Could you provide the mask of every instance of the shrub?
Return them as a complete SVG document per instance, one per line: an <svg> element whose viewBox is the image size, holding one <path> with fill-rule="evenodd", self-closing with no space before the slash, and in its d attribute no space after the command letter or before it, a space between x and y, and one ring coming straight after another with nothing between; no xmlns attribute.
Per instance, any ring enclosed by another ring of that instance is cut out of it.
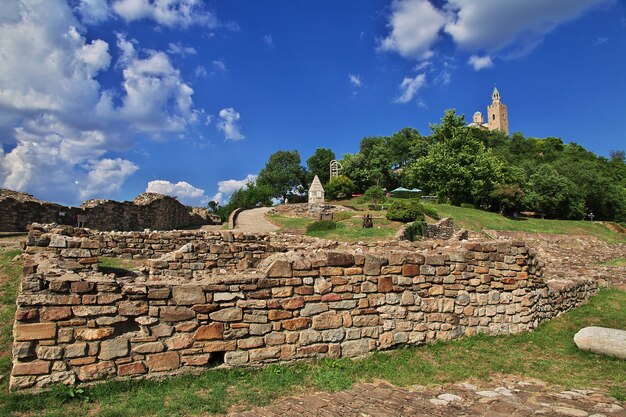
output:
<svg viewBox="0 0 626 417"><path fill-rule="evenodd" d="M405 230L404 237L411 241L420 240L423 235L424 237L426 225L424 221L415 221L415 222L408 224Z"/></svg>
<svg viewBox="0 0 626 417"><path fill-rule="evenodd" d="M388 220L404 222L421 221L424 219L424 208L418 201L397 201L392 203L387 212L386 216Z"/></svg>
<svg viewBox="0 0 626 417"><path fill-rule="evenodd" d="M439 220L440 218L440 216L438 212L434 207L426 205L423 205L423 208L424 214L432 218L432 219Z"/></svg>
<svg viewBox="0 0 626 417"><path fill-rule="evenodd" d="M352 180L345 176L340 175L333 178L327 183L325 187L325 191L327 198L332 200L336 199L349 198L354 190L355 186Z"/></svg>
<svg viewBox="0 0 626 417"><path fill-rule="evenodd" d="M476 206L472 204L466 203L461 203L460 206L461 207L463 208L476 209Z"/></svg>
<svg viewBox="0 0 626 417"><path fill-rule="evenodd" d="M337 225L336 222L328 220L320 220L322 221L317 221L309 224L306 229L307 232L319 231L330 230L336 229Z"/></svg>
<svg viewBox="0 0 626 417"><path fill-rule="evenodd" d="M365 191L363 198L368 203L376 205L381 204L386 200L385 192L382 187L376 186L372 186Z"/></svg>

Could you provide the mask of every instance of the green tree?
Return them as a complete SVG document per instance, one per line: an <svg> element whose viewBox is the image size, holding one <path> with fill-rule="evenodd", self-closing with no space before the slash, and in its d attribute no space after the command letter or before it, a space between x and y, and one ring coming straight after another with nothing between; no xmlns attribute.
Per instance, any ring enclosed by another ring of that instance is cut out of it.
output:
<svg viewBox="0 0 626 417"><path fill-rule="evenodd" d="M447 109L445 112L440 124L430 124L429 126L432 132L430 136L432 142L437 143L453 137L457 129L466 127L465 119L465 115L457 116L455 109Z"/></svg>
<svg viewBox="0 0 626 417"><path fill-rule="evenodd" d="M542 217L573 219L579 219L585 217L585 211L583 195L578 190L575 184L567 178L556 171L552 166L546 164L540 166L534 174L530 176L526 189L525 204L530 209L541 213Z"/></svg>
<svg viewBox="0 0 626 417"><path fill-rule="evenodd" d="M325 189L326 196L330 199L334 199L349 198L353 192L355 188L354 182L347 177L343 175L338 175L330 180L326 186Z"/></svg>
<svg viewBox="0 0 626 417"><path fill-rule="evenodd" d="M327 184L330 179L330 162L336 159L334 152L330 149L324 148L318 148L312 156L306 160L308 169L310 173L310 183L316 174L319 178L323 185Z"/></svg>
<svg viewBox="0 0 626 417"><path fill-rule="evenodd" d="M271 197L280 198L284 201L291 193L295 192L301 194L307 188L306 171L301 165L301 159L297 150L292 151L279 151L271 155L265 167L259 173L256 185L266 187L271 191Z"/></svg>
<svg viewBox="0 0 626 417"><path fill-rule="evenodd" d="M363 199L369 203L375 205L379 205L383 203L386 199L385 192L381 187L377 186L372 186L366 190L364 194Z"/></svg>

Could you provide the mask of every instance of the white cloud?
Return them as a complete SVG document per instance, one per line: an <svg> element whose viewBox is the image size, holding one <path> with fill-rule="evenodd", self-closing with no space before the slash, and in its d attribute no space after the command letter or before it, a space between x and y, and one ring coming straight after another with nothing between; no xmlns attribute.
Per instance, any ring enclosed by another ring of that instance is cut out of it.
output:
<svg viewBox="0 0 626 417"><path fill-rule="evenodd" d="M204 66L200 65L199 65L195 68L194 73L196 77L204 77L208 75L208 71L207 70Z"/></svg>
<svg viewBox="0 0 626 417"><path fill-rule="evenodd" d="M199 206L206 206L209 200L208 196L206 196L204 190L196 187L184 181L174 183L164 180L155 180L149 182L147 187L146 192L151 192L158 193L178 198L180 202L186 205Z"/></svg>
<svg viewBox="0 0 626 417"><path fill-rule="evenodd" d="M189 55L193 55L197 54L197 52L195 48L191 47L187 47L183 45L179 42L174 43L170 42L168 45L168 49L167 52L172 55L179 55L184 56Z"/></svg>
<svg viewBox="0 0 626 417"><path fill-rule="evenodd" d="M399 87L401 94L396 100L397 103L406 103L412 100L421 87L424 86L426 79L424 73L419 74L413 78L409 77L405 77Z"/></svg>
<svg viewBox="0 0 626 417"><path fill-rule="evenodd" d="M0 141L9 145L0 155L0 186L31 192L41 198L73 204L92 196L104 197L117 191L127 178L139 169L132 161L110 158L109 151L124 151L133 146L135 134L140 134L157 139L181 136L202 111L194 108L192 100L193 91L184 81L165 53L158 51L143 51L137 48L136 42L119 35L117 46L123 53L112 69L109 43L98 38L87 43L85 34L76 29L82 27L66 3L43 0L11 1L4 4L0 27L0 56L7 57L0 66ZM104 90L96 77L103 72L116 70L122 73L123 83L115 88Z"/></svg>
<svg viewBox="0 0 626 417"><path fill-rule="evenodd" d="M272 35L268 34L267 34L263 36L263 40L266 45L271 48L272 46L273 48L273 39Z"/></svg>
<svg viewBox="0 0 626 417"><path fill-rule="evenodd" d="M228 201L233 193L238 190L245 187L249 183L256 183L257 175L248 174L246 178L239 180L231 179L217 182L218 187L218 191L212 198L212 200L222 204Z"/></svg>
<svg viewBox="0 0 626 417"><path fill-rule="evenodd" d="M547 34L560 24L576 18L592 7L610 2L613 0L535 0L513 1L489 0L449 0L447 8L453 12L453 18L445 25L445 30L461 48L472 51L486 50L492 52L498 51L511 46L515 49L528 49L529 45L537 45L543 38Z"/></svg>
<svg viewBox="0 0 626 417"><path fill-rule="evenodd" d="M446 17L443 11L437 9L427 0L394 0L391 6L392 12L387 25L392 32L380 42L379 48L384 51L394 51L407 58L426 59L432 55L431 46L437 39L439 32L446 23Z"/></svg>
<svg viewBox="0 0 626 417"><path fill-rule="evenodd" d="M219 111L219 119L217 123L217 128L223 132L227 140L240 140L246 138L241 132L241 127L237 124L241 117L239 113L233 108L226 108Z"/></svg>
<svg viewBox="0 0 626 417"><path fill-rule="evenodd" d="M221 25L216 16L204 7L204 3L200 0L117 0L111 5L114 12L128 22L145 19L151 19L161 25L169 27L177 27L175 26L188 27L194 25L198 25L215 28Z"/></svg>
<svg viewBox="0 0 626 417"><path fill-rule="evenodd" d="M78 11L82 17L82 21L89 24L96 24L104 21L108 19L110 15L109 6L107 0L81 0L77 7Z"/></svg>
<svg viewBox="0 0 626 417"><path fill-rule="evenodd" d="M600 36L601 37L597 37L593 44L593 46L598 46L608 41L609 38L608 37L604 37Z"/></svg>
<svg viewBox="0 0 626 417"><path fill-rule="evenodd" d="M483 56L472 55L468 60L468 63L473 67L475 71L479 71L486 68L490 68L493 67L493 63L492 59L489 55Z"/></svg>
<svg viewBox="0 0 626 417"><path fill-rule="evenodd" d="M213 63L214 68L215 68L220 71L224 72L228 70L227 69L225 63L221 60L214 60Z"/></svg>
<svg viewBox="0 0 626 417"><path fill-rule="evenodd" d="M362 85L362 81L360 75L348 74L348 77L351 85L355 87L361 87Z"/></svg>

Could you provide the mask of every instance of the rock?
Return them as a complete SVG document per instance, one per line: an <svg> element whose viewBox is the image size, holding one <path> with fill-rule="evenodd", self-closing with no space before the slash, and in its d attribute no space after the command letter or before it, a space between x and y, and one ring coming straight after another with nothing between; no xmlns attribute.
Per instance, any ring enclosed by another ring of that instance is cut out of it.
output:
<svg viewBox="0 0 626 417"><path fill-rule="evenodd" d="M119 314L123 316L139 316L147 314L149 309L147 302L143 301L124 301L119 304Z"/></svg>
<svg viewBox="0 0 626 417"><path fill-rule="evenodd" d="M76 338L80 340L92 341L97 340L103 339L110 336L114 333L114 329L110 327L104 327L100 328L91 329L93 328L79 329L76 330Z"/></svg>
<svg viewBox="0 0 626 417"><path fill-rule="evenodd" d="M187 307L171 306L160 307L160 316L163 321L173 322L187 320L195 317L195 312Z"/></svg>
<svg viewBox="0 0 626 417"><path fill-rule="evenodd" d="M574 408L558 406L553 408L553 411L561 415L569 416L574 417L586 417L590 415L586 411Z"/></svg>
<svg viewBox="0 0 626 417"><path fill-rule="evenodd" d="M36 348L37 357L40 359L49 360L62 359L64 350L63 347L51 346L40 346Z"/></svg>
<svg viewBox="0 0 626 417"><path fill-rule="evenodd" d="M24 341L48 339L53 339L56 335L56 323L36 323L34 324L16 324L14 329L15 333L15 341Z"/></svg>
<svg viewBox="0 0 626 417"><path fill-rule="evenodd" d="M212 324L200 326L196 331L193 337L196 340L210 340L223 339L224 325L221 323L210 323Z"/></svg>
<svg viewBox="0 0 626 417"><path fill-rule="evenodd" d="M476 394L482 397L492 398L496 398L500 396L500 395L498 392L486 390L484 391L477 391Z"/></svg>
<svg viewBox="0 0 626 417"><path fill-rule="evenodd" d="M78 368L77 375L80 381L89 381L94 380L101 379L115 375L115 364L111 361L105 361L96 363L83 366Z"/></svg>
<svg viewBox="0 0 626 417"><path fill-rule="evenodd" d="M457 395L446 393L439 395L437 398L441 400L443 400L447 402L461 401L463 400L462 397L461 397Z"/></svg>
<svg viewBox="0 0 626 417"><path fill-rule="evenodd" d="M187 305L202 304L206 302L206 299L202 287L198 286L178 286L173 288L173 298L177 305Z"/></svg>
<svg viewBox="0 0 626 417"><path fill-rule="evenodd" d="M146 369L145 365L141 362L133 362L135 363L124 364L118 366L118 376L128 376L142 374L146 373Z"/></svg>
<svg viewBox="0 0 626 417"><path fill-rule="evenodd" d="M162 352L165 348L163 342L159 341L149 342L136 345L131 349L135 353L143 354L150 353L157 353Z"/></svg>
<svg viewBox="0 0 626 417"><path fill-rule="evenodd" d="M595 353L608 355L617 357L621 359L626 359L626 331L622 330L600 327L592 326L581 329L574 337L574 341L578 348L583 350L587 350Z"/></svg>
<svg viewBox="0 0 626 417"><path fill-rule="evenodd" d="M212 319L210 320L227 322L240 321L243 317L243 313L241 309L237 308L226 308L212 313L208 316Z"/></svg>
<svg viewBox="0 0 626 417"><path fill-rule="evenodd" d="M21 363L17 363L13 365L12 374L14 376L39 375L44 375L50 373L51 362L45 361L32 361L34 362Z"/></svg>
<svg viewBox="0 0 626 417"><path fill-rule="evenodd" d="M101 344L100 351L98 358L102 360L110 360L115 358L122 357L127 355L129 350L128 347L128 339L116 338L115 339L103 341Z"/></svg>
<svg viewBox="0 0 626 417"><path fill-rule="evenodd" d="M147 362L149 370L152 372L172 370L178 368L180 365L180 358L178 352L166 352L148 356Z"/></svg>

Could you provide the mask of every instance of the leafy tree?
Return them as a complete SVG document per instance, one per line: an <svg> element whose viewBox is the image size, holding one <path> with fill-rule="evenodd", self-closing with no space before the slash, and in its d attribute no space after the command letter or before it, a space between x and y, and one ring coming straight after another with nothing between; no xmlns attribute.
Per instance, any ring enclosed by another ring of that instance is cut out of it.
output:
<svg viewBox="0 0 626 417"><path fill-rule="evenodd" d="M336 158L334 152L330 149L322 148L318 148L312 156L306 160L307 166L310 173L310 183L316 174L318 176L322 184L327 184L330 179L330 162Z"/></svg>
<svg viewBox="0 0 626 417"><path fill-rule="evenodd" d="M306 175L306 171L301 165L301 160L298 151L279 151L271 155L265 167L259 173L256 185L266 187L271 191L271 196L277 198L282 198L283 202L295 189L298 193L302 193L307 186Z"/></svg>
<svg viewBox="0 0 626 417"><path fill-rule="evenodd" d="M208 208L211 212L216 213L218 212L219 208L219 202L215 201L209 201L208 204Z"/></svg>
<svg viewBox="0 0 626 417"><path fill-rule="evenodd" d="M385 191L381 187L377 186L372 186L366 190L363 197L365 201L369 202L371 204L382 204L386 200Z"/></svg>
<svg viewBox="0 0 626 417"><path fill-rule="evenodd" d="M355 188L354 182L347 177L343 175L338 175L330 180L326 186L325 189L326 196L330 199L334 199L349 198L353 192Z"/></svg>
<svg viewBox="0 0 626 417"><path fill-rule="evenodd" d="M491 194L495 202L499 207L499 211L501 215L517 210L521 207L525 193L519 184L496 184Z"/></svg>
<svg viewBox="0 0 626 417"><path fill-rule="evenodd" d="M416 158L415 152L420 149L415 145L421 141L422 137L416 129L406 127L390 136L392 137L387 137L384 146L386 147L387 151L388 160L392 167L399 169Z"/></svg>
<svg viewBox="0 0 626 417"><path fill-rule="evenodd" d="M475 128L465 127L455 127L448 130L450 137L441 140L430 147L427 156L419 159L408 167L405 181L408 186L420 188L429 194L435 194L448 199L454 204L468 203L480 206L487 206L495 184L504 182L504 162L498 158L478 140L473 137Z"/></svg>
<svg viewBox="0 0 626 417"><path fill-rule="evenodd" d="M567 178L560 174L551 166L546 164L540 166L534 174L530 176L527 186L525 198L525 202L528 207L533 210L541 213L542 217L558 218L579 219L585 216L584 200L582 195L578 190L575 184Z"/></svg>
<svg viewBox="0 0 626 417"><path fill-rule="evenodd" d="M424 208L418 201L394 201L386 212L386 219L394 221L407 222L420 221L424 220Z"/></svg>
<svg viewBox="0 0 626 417"><path fill-rule="evenodd" d="M457 129L466 127L465 119L465 115L457 116L455 109L447 109L445 112L440 124L430 124L429 126L432 132L430 137L432 142L437 143L453 137ZM479 129L473 129L479 132Z"/></svg>

